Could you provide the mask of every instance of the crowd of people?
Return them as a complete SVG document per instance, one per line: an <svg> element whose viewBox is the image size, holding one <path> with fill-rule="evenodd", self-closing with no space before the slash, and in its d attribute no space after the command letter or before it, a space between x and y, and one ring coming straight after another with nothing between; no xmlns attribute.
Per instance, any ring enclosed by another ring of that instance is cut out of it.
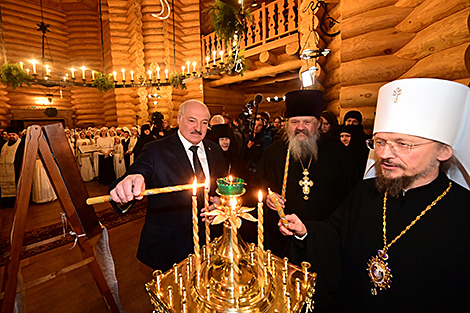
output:
<svg viewBox="0 0 470 313"><path fill-rule="evenodd" d="M100 183L108 185L115 212L122 213L120 205L142 199L141 192L146 189L186 184L196 176L210 191L210 211L220 204L215 179L229 175L245 178L247 205L255 203L252 191L271 189L275 200L267 196L265 210L265 247L281 258L286 257L295 265L307 260L318 275L315 296L315 310L321 312L426 312L461 311L466 305L466 294L470 288L470 269L462 265L470 261L470 253L466 246L470 239L470 214L466 207L470 200L470 152L468 148L470 133L469 88L461 84L435 79L406 79L390 83L380 89L373 132L371 136L364 132L361 113L357 111L346 112L341 125L333 112L323 111L323 92L318 90L298 90L287 93L285 117L275 117L271 123L269 113L257 113L249 122L224 115L211 116L206 104L196 100L188 100L181 105L177 117L178 127L172 128L167 125L162 129L150 123L134 128L65 130L84 181L98 177ZM191 206L192 190L148 197L148 207L137 254L139 260L153 269L167 270L193 252ZM200 241L204 242L204 221L210 218L202 208L199 229ZM286 225L278 218L279 205L286 214ZM16 143L11 137L6 145L8 150ZM204 200L198 192L199 207L203 207ZM364 172L370 179L363 180ZM11 173L15 167L7 167Z"/></svg>

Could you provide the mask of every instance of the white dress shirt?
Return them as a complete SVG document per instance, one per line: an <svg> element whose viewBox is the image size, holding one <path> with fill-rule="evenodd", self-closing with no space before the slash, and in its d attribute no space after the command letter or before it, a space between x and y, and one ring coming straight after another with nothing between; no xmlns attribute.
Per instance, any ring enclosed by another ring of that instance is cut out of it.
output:
<svg viewBox="0 0 470 313"><path fill-rule="evenodd" d="M208 177L209 179L210 175L210 174L208 162L203 143L202 142L202 141L195 145L196 146L200 147L197 149L198 157L200 161L203 171L207 181L211 181L207 179ZM193 153L190 149L190 147L194 145L185 138L183 136L180 131L179 129L177 133L183 145L194 172L195 172L194 168L193 159ZM211 186L206 186L207 189Z"/></svg>

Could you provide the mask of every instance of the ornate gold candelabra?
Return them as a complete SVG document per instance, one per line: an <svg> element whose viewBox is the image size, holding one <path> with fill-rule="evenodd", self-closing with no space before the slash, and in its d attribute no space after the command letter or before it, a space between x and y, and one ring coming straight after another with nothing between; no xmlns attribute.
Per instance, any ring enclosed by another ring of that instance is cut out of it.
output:
<svg viewBox="0 0 470 313"><path fill-rule="evenodd" d="M164 273L158 270L153 273L154 279L145 285L157 313L196 312L204 313L209 312L251 313L258 312L300 312L303 306L307 305L307 312L313 309L313 297L316 280L316 274L307 272L310 265L306 262L302 263L302 268L289 263L287 258L282 259L252 244L245 243L239 235L238 230L241 224L241 218L253 221L257 221L249 212L255 209L243 207L241 197L244 192L243 186L236 186L243 181L239 179L228 181L224 178L218 180L218 192L221 197L221 204L209 214L215 217L213 223L223 223L223 235L202 247L200 264L193 254L178 264L174 264L173 268Z"/></svg>

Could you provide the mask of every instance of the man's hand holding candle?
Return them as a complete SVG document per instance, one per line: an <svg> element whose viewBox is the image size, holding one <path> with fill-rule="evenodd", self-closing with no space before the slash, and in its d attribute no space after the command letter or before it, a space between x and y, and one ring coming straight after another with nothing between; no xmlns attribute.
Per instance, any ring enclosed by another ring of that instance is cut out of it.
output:
<svg viewBox="0 0 470 313"><path fill-rule="evenodd" d="M140 174L127 175L123 180L119 182L116 186L110 193L112 200L118 203L126 203L133 200L133 199L140 200L144 197L140 194L145 190L145 184L144 177Z"/></svg>

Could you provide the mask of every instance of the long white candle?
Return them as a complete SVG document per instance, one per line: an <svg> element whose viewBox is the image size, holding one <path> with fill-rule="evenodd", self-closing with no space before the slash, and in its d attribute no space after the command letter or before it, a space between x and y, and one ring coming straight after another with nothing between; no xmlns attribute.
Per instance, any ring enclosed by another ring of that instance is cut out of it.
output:
<svg viewBox="0 0 470 313"><path fill-rule="evenodd" d="M197 188L197 177L195 177L194 180L193 186L192 207L192 213L193 235L193 241L194 245L195 259L196 271L199 272L200 268L200 251L199 240L198 219L197 198L196 194Z"/></svg>

